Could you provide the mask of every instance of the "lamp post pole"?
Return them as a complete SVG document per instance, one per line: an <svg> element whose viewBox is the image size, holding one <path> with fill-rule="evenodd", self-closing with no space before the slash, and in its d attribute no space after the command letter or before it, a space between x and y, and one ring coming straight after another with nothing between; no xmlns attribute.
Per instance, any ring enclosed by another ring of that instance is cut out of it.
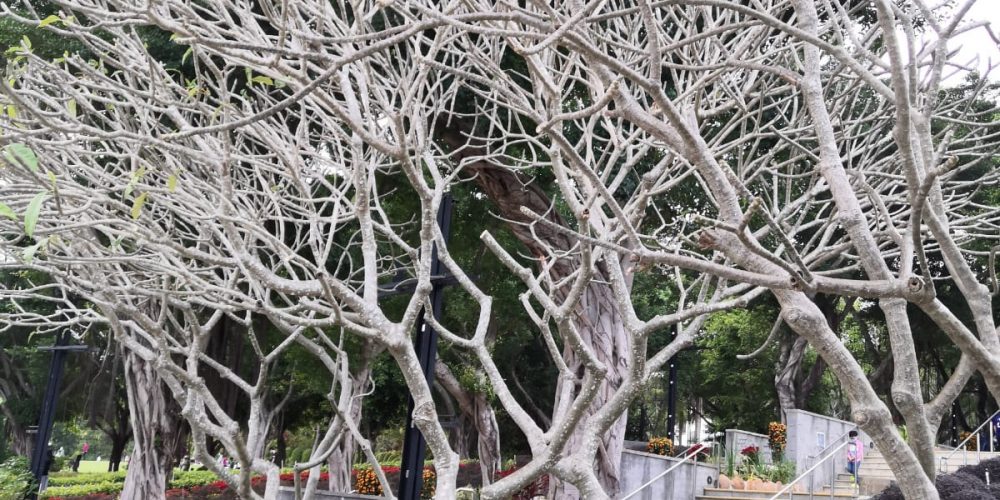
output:
<svg viewBox="0 0 1000 500"><path fill-rule="evenodd" d="M668 408L667 431L668 437L674 445L678 445L676 434L677 400L677 356L675 355L668 361L669 365L668 380Z"/></svg>
<svg viewBox="0 0 1000 500"><path fill-rule="evenodd" d="M46 466L48 447L48 443L51 437L55 414L58 393L64 371L66 358L69 352L78 352L90 350L88 346L82 345L68 345L68 334L61 333L57 336L55 346L38 348L42 351L52 351L52 355L46 389L39 419L36 437L32 452L31 465L31 471L36 480L41 481L43 476L47 475Z"/></svg>
<svg viewBox="0 0 1000 500"><path fill-rule="evenodd" d="M412 416L414 408L414 401L410 396L408 404L398 499L403 500L416 500L420 498L426 442L421 432L415 427ZM416 322L416 349L421 367L429 387L433 388L437 346L437 332L425 323L421 313ZM451 195L447 193L443 198L437 216L437 221L445 241L449 240L453 203ZM430 296L433 317L440 321L443 311L443 294L448 282L435 278ZM438 258L436 246L431 256L431 277L441 277L446 270Z"/></svg>

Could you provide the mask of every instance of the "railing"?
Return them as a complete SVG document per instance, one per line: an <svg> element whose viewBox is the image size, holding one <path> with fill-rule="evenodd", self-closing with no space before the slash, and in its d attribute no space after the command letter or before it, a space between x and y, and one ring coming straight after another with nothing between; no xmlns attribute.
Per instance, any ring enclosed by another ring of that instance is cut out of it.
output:
<svg viewBox="0 0 1000 500"><path fill-rule="evenodd" d="M834 446L844 438L848 436L852 431L856 431L858 427L852 427L833 440L831 440L829 444L814 455L810 456L810 458L815 458L823 456L825 452Z"/></svg>
<svg viewBox="0 0 1000 500"><path fill-rule="evenodd" d="M813 482L814 478L811 474L826 462L830 460L831 476L828 495L820 495L823 496L828 496L832 499L835 494L835 481L836 477L835 462L830 459L838 455L839 451L848 445L851 441L844 441L835 448L828 454L800 475L791 481L768 500L776 500L784 494L788 492L788 498L791 499L793 494L792 487L806 476L810 476L810 484L808 493L811 500L815 495L815 486ZM829 449L829 446L823 450ZM857 469L854 473L857 474Z"/></svg>
<svg viewBox="0 0 1000 500"><path fill-rule="evenodd" d="M939 459L939 471L943 472L950 459L957 453L963 452L963 465L968 465L969 450L964 449L967 442L974 437L976 438L976 446L977 462L982 461L982 447L979 441L979 436L984 426L988 425L993 422L993 418L1000 414L1000 409L988 418L947 455ZM989 452L994 452L995 434L995 427L990 425L989 430Z"/></svg>
<svg viewBox="0 0 1000 500"><path fill-rule="evenodd" d="M700 453L700 450L693 453L687 454L687 450L681 454L686 456L663 472L654 477L633 491L622 497L621 500L627 500L641 492L659 480L663 478L688 461L688 460L695 459L693 464L697 465L697 457ZM713 442L711 447L709 448L712 455L715 455L717 447L717 443ZM698 483L695 477L695 480L691 480L692 488L696 488ZM694 497L694 491L691 496Z"/></svg>

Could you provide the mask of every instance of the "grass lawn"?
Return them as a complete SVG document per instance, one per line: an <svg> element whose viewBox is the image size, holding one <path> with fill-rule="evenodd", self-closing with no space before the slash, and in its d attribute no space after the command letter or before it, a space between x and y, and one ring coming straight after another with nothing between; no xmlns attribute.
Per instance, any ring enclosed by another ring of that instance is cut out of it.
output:
<svg viewBox="0 0 1000 500"><path fill-rule="evenodd" d="M100 461L89 461L85 460L80 462L79 473L103 473L108 471L109 461L104 460ZM124 461L121 465L121 470L125 470Z"/></svg>

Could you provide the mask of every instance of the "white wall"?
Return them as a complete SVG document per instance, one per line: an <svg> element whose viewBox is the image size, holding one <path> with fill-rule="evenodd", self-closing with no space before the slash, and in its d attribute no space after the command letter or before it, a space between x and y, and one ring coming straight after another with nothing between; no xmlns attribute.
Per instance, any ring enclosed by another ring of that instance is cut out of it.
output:
<svg viewBox="0 0 1000 500"><path fill-rule="evenodd" d="M659 479L641 493L631 498L637 500L660 500L664 499L681 500L693 500L695 495L700 495L704 488L717 480L717 470L715 464L696 464L688 461L664 477ZM679 459L625 449L622 455L621 470L621 496L628 494L677 463Z"/></svg>
<svg viewBox="0 0 1000 500"><path fill-rule="evenodd" d="M829 448L822 455L826 457L835 446L846 441L848 432L858 427L853 423L801 410L787 410L786 415L788 429L785 459L795 461L799 475L823 458L817 456L825 446ZM846 450L839 450L834 457L814 472L814 483L817 489L831 482L831 478L840 472L846 472ZM865 447L867 453L870 449L870 438L859 429L857 429ZM808 487L809 482L802 485Z"/></svg>
<svg viewBox="0 0 1000 500"><path fill-rule="evenodd" d="M731 453L736 457L736 464L742 463L744 457L741 455L741 451L750 445L757 446L760 451L760 458L762 462L768 464L772 463L772 451L769 444L769 437L766 435L744 431L736 429L727 429L725 432L725 445L727 455Z"/></svg>

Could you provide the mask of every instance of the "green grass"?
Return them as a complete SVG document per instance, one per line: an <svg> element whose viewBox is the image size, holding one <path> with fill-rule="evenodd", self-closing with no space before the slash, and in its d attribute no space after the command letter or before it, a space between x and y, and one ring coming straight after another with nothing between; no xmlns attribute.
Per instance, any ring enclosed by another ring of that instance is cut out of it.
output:
<svg viewBox="0 0 1000 500"><path fill-rule="evenodd" d="M109 461L81 461L79 469L79 473L102 473L108 471ZM124 460L120 467L125 470Z"/></svg>

